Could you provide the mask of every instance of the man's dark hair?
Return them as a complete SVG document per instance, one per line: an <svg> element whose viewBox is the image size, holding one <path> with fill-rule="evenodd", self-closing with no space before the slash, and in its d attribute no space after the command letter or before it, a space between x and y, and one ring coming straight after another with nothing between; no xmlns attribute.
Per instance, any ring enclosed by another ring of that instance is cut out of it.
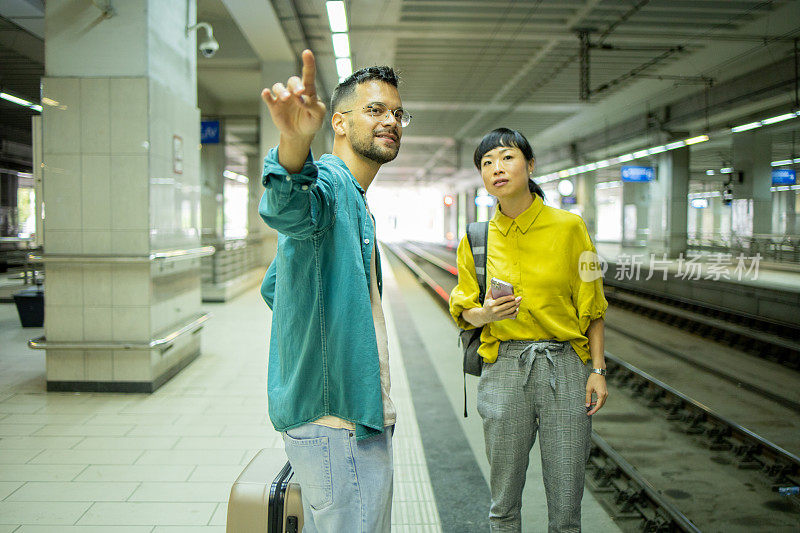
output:
<svg viewBox="0 0 800 533"><path fill-rule="evenodd" d="M534 153L530 144L524 135L519 131L506 128L497 128L484 136L475 151L473 157L475 166L480 170L480 166L481 160L486 153L500 146L507 147L516 147L521 151L527 162L529 162L535 159ZM528 186L530 191L544 199L544 194L540 186L533 181L533 179L529 178Z"/></svg>
<svg viewBox="0 0 800 533"><path fill-rule="evenodd" d="M353 73L337 85L333 92L331 99L331 110L336 113L338 104L351 96L355 91L355 87L359 84L372 80L376 80L384 82L398 88L399 79L393 68L386 66L373 66L361 69Z"/></svg>

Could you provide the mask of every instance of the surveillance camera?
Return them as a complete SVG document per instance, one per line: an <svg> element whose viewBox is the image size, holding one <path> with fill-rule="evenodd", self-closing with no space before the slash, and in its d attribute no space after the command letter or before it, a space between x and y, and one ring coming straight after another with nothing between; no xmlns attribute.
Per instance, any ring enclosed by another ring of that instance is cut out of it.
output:
<svg viewBox="0 0 800 533"><path fill-rule="evenodd" d="M213 57L219 48L218 42L212 38L210 38L200 43L199 48L204 57L209 58Z"/></svg>
<svg viewBox="0 0 800 533"><path fill-rule="evenodd" d="M192 31L202 28L207 32L207 38L199 44L199 49L203 56L207 58L213 57L219 48L219 43L214 39L213 30L210 24L206 22L202 22L186 28L186 33L187 37Z"/></svg>

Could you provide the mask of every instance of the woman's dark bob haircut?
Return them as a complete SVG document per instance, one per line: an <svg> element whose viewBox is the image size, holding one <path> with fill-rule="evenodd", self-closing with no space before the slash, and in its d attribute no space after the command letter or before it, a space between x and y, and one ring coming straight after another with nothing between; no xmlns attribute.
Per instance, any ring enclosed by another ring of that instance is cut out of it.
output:
<svg viewBox="0 0 800 533"><path fill-rule="evenodd" d="M527 161L531 161L535 159L533 150L530 144L523 134L516 130L512 130L507 128L499 128L490 132L484 136L475 151L473 157L475 166L480 170L480 166L481 160L486 153L500 146L509 147L515 147L519 149ZM533 180L529 178L529 191L544 199L544 194L541 188Z"/></svg>

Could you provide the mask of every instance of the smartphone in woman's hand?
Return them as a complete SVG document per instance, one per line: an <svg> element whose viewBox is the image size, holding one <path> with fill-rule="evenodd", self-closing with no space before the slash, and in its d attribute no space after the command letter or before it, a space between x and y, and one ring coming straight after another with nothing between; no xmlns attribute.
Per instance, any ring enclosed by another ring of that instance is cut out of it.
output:
<svg viewBox="0 0 800 533"><path fill-rule="evenodd" d="M491 280L491 289L492 299L497 299L506 296L513 295L514 293L513 285L509 283L494 277Z"/></svg>

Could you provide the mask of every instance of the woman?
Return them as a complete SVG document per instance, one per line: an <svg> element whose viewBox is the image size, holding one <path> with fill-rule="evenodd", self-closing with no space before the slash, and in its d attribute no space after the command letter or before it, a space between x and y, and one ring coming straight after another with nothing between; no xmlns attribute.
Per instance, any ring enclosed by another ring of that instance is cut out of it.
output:
<svg viewBox="0 0 800 533"><path fill-rule="evenodd" d="M458 248L458 283L450 298L450 312L461 329L483 327L479 353L485 360L478 388L477 407L483 422L487 455L490 465L491 508L489 514L491 531L521 531L521 501L530 450L539 432L544 486L548 505L549 532L580 532L580 505L583 493L585 466L590 448L591 418L606 401L603 316L607 307L593 246L581 217L543 204L543 192L530 177L534 167L534 154L528 141L517 131L501 128L486 134L474 154L474 163L480 171L486 190L498 199L499 206L489 224L486 277L487 296L481 303L472 252L465 235ZM513 285L514 295L492 299L490 279L498 278Z"/></svg>

